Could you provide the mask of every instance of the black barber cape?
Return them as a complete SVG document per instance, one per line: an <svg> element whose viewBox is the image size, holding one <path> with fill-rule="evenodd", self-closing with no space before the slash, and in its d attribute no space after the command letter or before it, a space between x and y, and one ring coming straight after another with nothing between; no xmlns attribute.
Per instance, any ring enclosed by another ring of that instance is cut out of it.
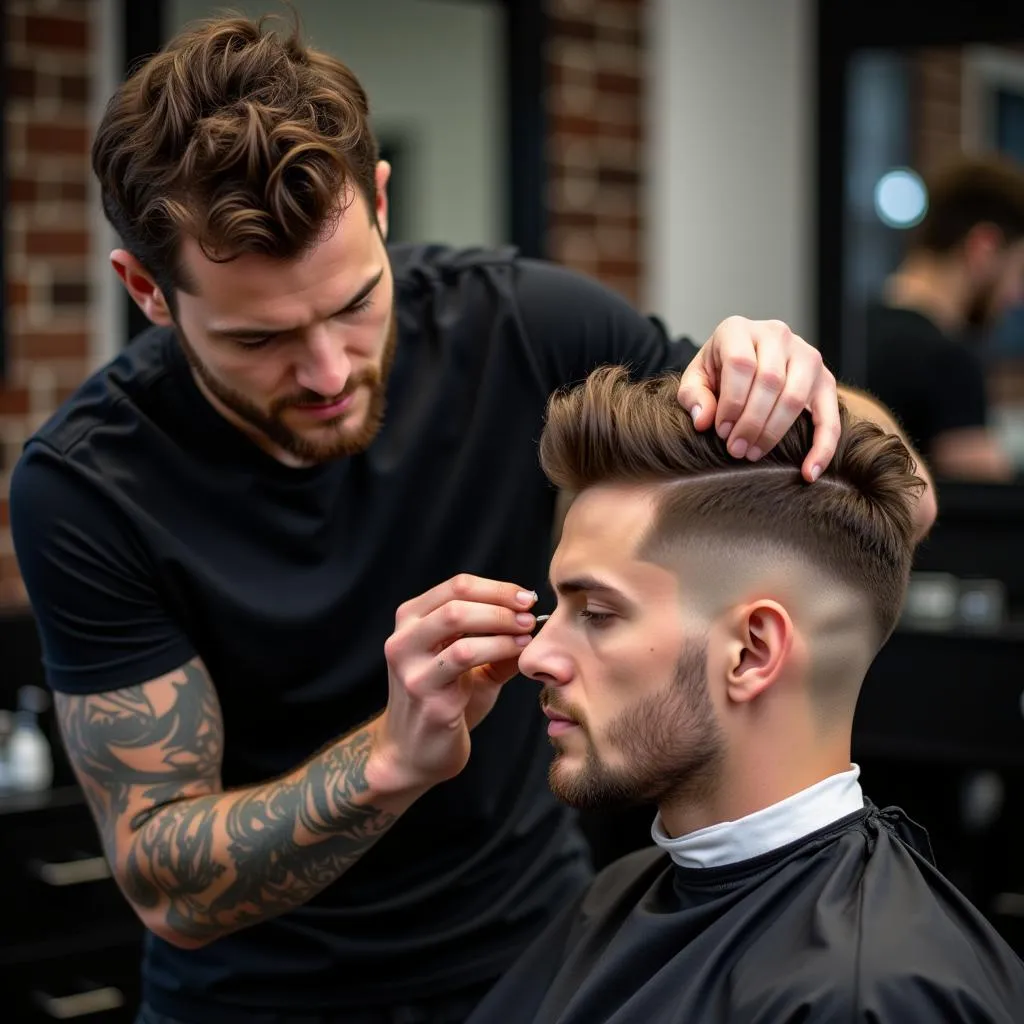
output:
<svg viewBox="0 0 1024 1024"><path fill-rule="evenodd" d="M926 836L897 810L869 807L769 854L720 868L682 868L657 848L636 852L612 864L536 941L472 1015L470 1024L836 1024L1021 1024L1024 1020L1024 965L978 911L933 866Z"/></svg>

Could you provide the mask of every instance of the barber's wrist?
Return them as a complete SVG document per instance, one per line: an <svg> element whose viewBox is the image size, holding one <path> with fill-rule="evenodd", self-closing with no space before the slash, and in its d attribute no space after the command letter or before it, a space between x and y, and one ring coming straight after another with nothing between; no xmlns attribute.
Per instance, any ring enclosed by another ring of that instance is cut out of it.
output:
<svg viewBox="0 0 1024 1024"><path fill-rule="evenodd" d="M371 749L365 769L366 780L371 791L379 795L379 800L398 805L410 805L432 788L440 779L429 779L411 767L389 735L387 727L387 710L367 725L372 737Z"/></svg>

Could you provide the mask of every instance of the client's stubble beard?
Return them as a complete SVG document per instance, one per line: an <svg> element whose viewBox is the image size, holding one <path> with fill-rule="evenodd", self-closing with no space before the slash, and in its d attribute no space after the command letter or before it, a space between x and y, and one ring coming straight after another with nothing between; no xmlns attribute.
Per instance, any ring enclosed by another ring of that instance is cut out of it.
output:
<svg viewBox="0 0 1024 1024"><path fill-rule="evenodd" d="M276 400L267 412L240 393L221 382L200 359L180 327L175 327L177 338L193 372L206 390L231 412L280 449L305 464L317 464L357 454L366 450L379 432L385 412L387 383L397 348L397 311L393 307L379 366L365 368L349 378L341 395L323 396L310 391ZM361 424L354 430L345 430L344 416L320 425L322 429L334 427L335 433L322 440L310 440L288 427L282 418L285 410L303 405L318 404L346 397L361 388L367 388L369 392L367 411Z"/></svg>
<svg viewBox="0 0 1024 1024"><path fill-rule="evenodd" d="M554 794L567 805L584 810L616 808L674 800L703 800L714 790L725 752L725 743L705 684L707 651L706 644L688 646L679 659L671 686L645 698L623 713L608 727L606 740L621 753L623 765L612 768L598 756L583 719L571 706L560 704L554 691L542 690L542 704L577 721L586 738L587 750L583 767L571 773L557 750L549 771L549 784Z"/></svg>

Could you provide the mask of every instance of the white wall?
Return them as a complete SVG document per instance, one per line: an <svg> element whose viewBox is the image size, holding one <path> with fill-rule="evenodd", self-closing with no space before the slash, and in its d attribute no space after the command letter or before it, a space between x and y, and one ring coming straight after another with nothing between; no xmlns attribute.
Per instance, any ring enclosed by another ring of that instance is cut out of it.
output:
<svg viewBox="0 0 1024 1024"><path fill-rule="evenodd" d="M408 202L403 205L412 239L460 244L495 244L503 241L505 190L504 18L499 3L458 0L293 0L307 41L344 61L355 71L369 95L372 122L379 135L397 129L411 133ZM251 16L288 12L275 0L171 0L164 33L169 37L187 21L213 15L227 7Z"/></svg>
<svg viewBox="0 0 1024 1024"><path fill-rule="evenodd" d="M813 283L810 274L813 247L812 38L809 0L647 0L648 38L650 48L648 110L647 309L663 316L670 328L702 342L728 314L783 319L812 343Z"/></svg>
<svg viewBox="0 0 1024 1024"><path fill-rule="evenodd" d="M127 296L109 261L109 255L119 241L103 212L98 181L90 169L88 176L91 245L90 264L91 271L90 334L89 365L91 370L99 367L115 356L123 346ZM93 133L100 120L107 102L120 80L122 44L121 29L123 19L122 0L100 0L91 7L91 30L97 43L91 50L91 82L90 119Z"/></svg>

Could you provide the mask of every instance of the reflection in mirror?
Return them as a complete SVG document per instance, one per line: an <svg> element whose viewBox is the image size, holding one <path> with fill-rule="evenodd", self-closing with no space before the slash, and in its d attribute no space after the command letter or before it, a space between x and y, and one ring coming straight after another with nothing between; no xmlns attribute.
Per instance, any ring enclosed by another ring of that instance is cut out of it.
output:
<svg viewBox="0 0 1024 1024"><path fill-rule="evenodd" d="M1024 42L1020 45L867 49L853 53L847 66L843 184L842 362L848 378L865 385L894 410L939 477L1008 481L1024 470Z"/></svg>

